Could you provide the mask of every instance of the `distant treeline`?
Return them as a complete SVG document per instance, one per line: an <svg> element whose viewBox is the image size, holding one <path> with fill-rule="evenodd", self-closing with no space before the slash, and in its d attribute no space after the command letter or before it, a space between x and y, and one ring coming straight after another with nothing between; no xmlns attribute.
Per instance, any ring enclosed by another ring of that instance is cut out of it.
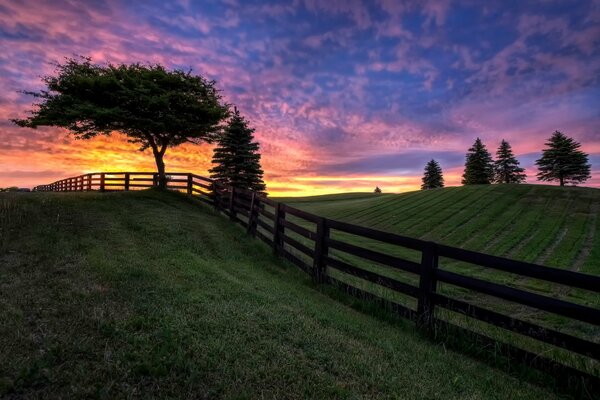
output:
<svg viewBox="0 0 600 400"><path fill-rule="evenodd" d="M559 182L561 187L567 184L575 185L584 182L591 177L591 166L588 160L588 155L580 150L581 144L559 131L555 131L546 143L540 159L535 161L538 167L537 180L551 182ZM511 184L517 184L525 182L526 174L515 156L508 141L502 140L496 152L496 159L494 160L481 139L477 138L466 154L465 168L462 177L462 185L504 183ZM421 187L424 190L444 187L444 180L441 165L433 159L426 164ZM377 187L375 192L381 193L381 189Z"/></svg>

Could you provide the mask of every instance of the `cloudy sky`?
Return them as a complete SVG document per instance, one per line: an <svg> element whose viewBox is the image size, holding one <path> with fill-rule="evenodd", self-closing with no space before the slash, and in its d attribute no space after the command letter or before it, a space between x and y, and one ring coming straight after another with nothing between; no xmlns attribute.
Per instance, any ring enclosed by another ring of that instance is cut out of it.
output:
<svg viewBox="0 0 600 400"><path fill-rule="evenodd" d="M528 182L535 183L535 162L546 139L557 129L578 139L589 156L594 170L590 186L600 186L600 1L417 1L303 0L266 2L238 0L172 1L81 1L1 0L0 11L0 187L12 185L31 186L82 173L104 170L153 170L152 154L139 152L120 135L76 142L63 130L51 128L30 129L14 127L8 119L26 115L32 101L17 90L40 90L40 76L53 73L52 63L74 54L91 56L95 62L149 62L190 70L216 80L226 100L236 105L256 129L256 137L261 145L266 181L272 194L297 194L372 190L376 185L388 192L416 189L426 162L433 157L441 163L448 185L459 185L466 150L478 135L493 152L502 138L509 140L529 175ZM211 146L183 146L166 152L167 169L203 173L210 167Z"/></svg>

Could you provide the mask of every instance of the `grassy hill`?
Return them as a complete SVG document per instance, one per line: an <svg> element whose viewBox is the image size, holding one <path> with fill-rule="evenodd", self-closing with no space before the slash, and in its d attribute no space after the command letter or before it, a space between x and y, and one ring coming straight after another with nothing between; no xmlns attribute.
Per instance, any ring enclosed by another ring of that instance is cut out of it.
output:
<svg viewBox="0 0 600 400"><path fill-rule="evenodd" d="M312 285L306 276L271 255L270 248L247 237L242 229L208 208L177 194L148 191L127 193L41 193L0 195L0 398L336 398L519 399L558 398L554 394L433 343L416 334L411 324L363 313L329 297L333 294ZM383 210L389 202L416 195L356 199L346 205L360 215L360 202L374 202ZM328 208L317 202L313 206Z"/></svg>
<svg viewBox="0 0 600 400"><path fill-rule="evenodd" d="M597 218L600 207L600 190L588 188L565 188L537 185L486 185L481 186L456 187L399 194L352 193L352 194L279 199L295 207L334 219L391 232L499 256L592 274L600 274L600 223ZM596 342L600 342L600 331L597 326L510 302L445 283L439 283L436 290L440 293L541 326ZM441 258L439 268L546 296L596 308L600 307L600 297L594 293L491 269L467 263ZM497 339L537 353L595 375L600 374L600 365L596 362L488 325L438 308L436 312L437 317ZM333 237L360 246L420 263L420 253L409 249L332 231ZM348 263L415 286L419 284L417 276L399 271L335 250L330 250L331 255ZM331 270L334 277L382 297L399 303L414 310L417 306L414 299L351 276Z"/></svg>
<svg viewBox="0 0 600 400"><path fill-rule="evenodd" d="M589 188L565 188L542 185L487 185L480 186L455 187L398 194L354 193L350 194L281 199L286 203L319 215L364 226L468 249L529 262L600 275L600 223L597 218L600 211L600 190Z"/></svg>

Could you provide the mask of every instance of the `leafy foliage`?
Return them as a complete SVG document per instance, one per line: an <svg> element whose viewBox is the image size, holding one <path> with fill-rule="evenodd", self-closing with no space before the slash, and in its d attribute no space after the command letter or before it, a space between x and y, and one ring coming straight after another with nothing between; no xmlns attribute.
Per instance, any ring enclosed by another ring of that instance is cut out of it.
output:
<svg viewBox="0 0 600 400"><path fill-rule="evenodd" d="M472 147L468 151L466 155L465 169L463 175L462 184L466 185L479 184L489 184L493 182L494 178L494 166L492 158L486 147L482 142L480 138L477 138Z"/></svg>
<svg viewBox="0 0 600 400"><path fill-rule="evenodd" d="M422 190L438 188L444 187L444 180L441 167L438 162L432 159L426 165L422 182L421 188Z"/></svg>
<svg viewBox="0 0 600 400"><path fill-rule="evenodd" d="M93 64L89 58L66 59L65 64L57 64L56 76L49 76L42 78L47 88L38 92L23 92L41 100L28 118L12 120L21 127L55 126L65 128L78 139L89 139L99 135L109 135L115 131L126 134L130 142L140 144L140 150L152 149L162 184L165 180L163 157L167 149L189 142L196 143L214 140L220 129L220 124L228 115L228 107L223 103L214 82L181 70L170 71L159 65L125 64L117 65L108 64L104 66Z"/></svg>
<svg viewBox="0 0 600 400"><path fill-rule="evenodd" d="M496 154L496 160L494 164L495 182L498 183L515 183L517 184L525 181L526 175L523 168L520 167L520 163L514 156L511 146L506 140L502 140Z"/></svg>
<svg viewBox="0 0 600 400"><path fill-rule="evenodd" d="M220 183L246 189L254 190L258 192L264 192L266 188L263 178L263 172L260 163L259 143L253 142L253 138L254 129L249 127L245 118L235 109L232 117L222 135L218 140L218 145L214 150L212 162L216 166L210 169L211 177Z"/></svg>
<svg viewBox="0 0 600 400"><path fill-rule="evenodd" d="M537 175L538 179L542 181L559 181L561 186L568 184L575 184L584 182L591 177L590 171L592 166L588 163L588 155L580 150L581 145L573 139L565 135L559 131L555 131L554 133L546 144L547 148L543 150L542 157L536 161L539 171Z"/></svg>
<svg viewBox="0 0 600 400"><path fill-rule="evenodd" d="M375 193L379 194L383 192L382 191L377 185L375 189L374 188L374 193Z"/></svg>

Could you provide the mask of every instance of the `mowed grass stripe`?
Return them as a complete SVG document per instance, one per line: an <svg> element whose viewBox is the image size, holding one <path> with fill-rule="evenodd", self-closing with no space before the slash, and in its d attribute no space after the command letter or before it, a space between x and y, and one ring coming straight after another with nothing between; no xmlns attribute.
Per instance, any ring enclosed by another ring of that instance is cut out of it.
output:
<svg viewBox="0 0 600 400"><path fill-rule="evenodd" d="M547 210L554 201L553 197L545 197L545 204L536 206L536 204L526 205L525 211L513 226L509 226L502 238L492 247L487 249L488 253L507 257L511 256L511 251L520 246L526 247L528 240L536 230L540 220L547 216Z"/></svg>
<svg viewBox="0 0 600 400"><path fill-rule="evenodd" d="M589 216L593 213L593 199L587 197L587 205L583 201L577 202L574 209L569 214L564 222L554 243L553 244L543 258L539 258L539 263L544 263L551 258L558 267L574 270L574 265L577 257L583 248L587 236L589 232L589 225L594 223L594 218Z"/></svg>
<svg viewBox="0 0 600 400"><path fill-rule="evenodd" d="M384 222L380 225L380 229L388 230L396 232L402 232L402 234L408 234L408 228L423 221L422 214L426 209L433 215L436 209L440 209L445 208L445 205L454 204L464 196L464 193L449 191L439 190L439 194L435 196L433 194L429 195L422 194L418 201L414 201L414 205L411 209L407 210L402 209L397 211L402 215L402 218L391 218L387 219L382 216L379 219ZM433 201L427 201L427 197L431 197Z"/></svg>
<svg viewBox="0 0 600 400"><path fill-rule="evenodd" d="M439 202L428 210L429 215L428 218L424 218L421 214L414 215L410 221L406 221L392 229L401 230L408 236L420 237L425 233L430 233L431 229L437 226L447 218L461 208L462 201L471 196L470 193L462 191L457 191L454 193L447 193L444 201Z"/></svg>
<svg viewBox="0 0 600 400"><path fill-rule="evenodd" d="M490 187L480 187L479 190L475 190L471 196L462 200L457 206L457 210L446 219L443 223L439 224L436 228L432 229L428 237L430 240L446 242L450 244L456 244L452 239L448 237L450 233L462 228L465 223L473 218L473 216L478 214L481 209L485 207L494 200L495 197Z"/></svg>
<svg viewBox="0 0 600 400"><path fill-rule="evenodd" d="M455 229L446 234L441 240L463 247L466 245L470 238L476 237L481 232L485 232L489 227L490 221L495 221L503 218L504 213L514 208L514 205L523 195L517 191L513 191L508 188L500 188L510 190L504 190L501 198L496 197L495 193L491 194L491 202L481 208L476 214L476 218L471 217L466 219L462 225L458 225Z"/></svg>
<svg viewBox="0 0 600 400"><path fill-rule="evenodd" d="M526 205L530 197L535 196L536 187L526 187L514 203L505 202L507 207L502 214L498 215L493 219L489 220L482 220L482 228L463 243L465 247L474 248L480 248L484 252L493 247L499 241L501 241L503 236L510 233L512 227L517 224L520 218L527 209Z"/></svg>
<svg viewBox="0 0 600 400"><path fill-rule="evenodd" d="M432 208L439 204L444 204L451 200L454 194L451 191L435 190L426 195L420 191L420 196L412 198L410 202L401 208L396 208L393 215L380 215L371 222L377 224L383 229L384 225L388 229L397 229L391 227L402 226L407 221L420 215L424 210Z"/></svg>
<svg viewBox="0 0 600 400"><path fill-rule="evenodd" d="M555 240L561 229L565 229L564 224L570 212L569 208L574 204L575 196L571 193L565 193L554 200L545 213L545 217L538 220L534 231L530 233L528 237L524 239L521 245L512 250L509 254L510 257L529 262L534 262L546 249Z"/></svg>
<svg viewBox="0 0 600 400"><path fill-rule="evenodd" d="M406 205L412 204L414 198L419 196L419 192L409 194L405 197L392 196L388 201L380 203L376 205L370 205L359 212L354 213L350 215L343 213L338 214L345 220L350 221L359 225L367 220L369 222L381 215L388 215L388 211L399 210L404 210ZM343 211L343 208L339 209Z"/></svg>
<svg viewBox="0 0 600 400"><path fill-rule="evenodd" d="M445 201L439 203L434 207L425 211L428 215L425 219L422 214L416 215L412 218L412 224L408 227L408 220L401 228L406 231L408 236L413 236L428 240L436 240L436 238L434 230L442 225L450 218L462 212L473 200L472 194L467 191L456 191L458 192L448 196ZM410 231L410 226L415 227Z"/></svg>

